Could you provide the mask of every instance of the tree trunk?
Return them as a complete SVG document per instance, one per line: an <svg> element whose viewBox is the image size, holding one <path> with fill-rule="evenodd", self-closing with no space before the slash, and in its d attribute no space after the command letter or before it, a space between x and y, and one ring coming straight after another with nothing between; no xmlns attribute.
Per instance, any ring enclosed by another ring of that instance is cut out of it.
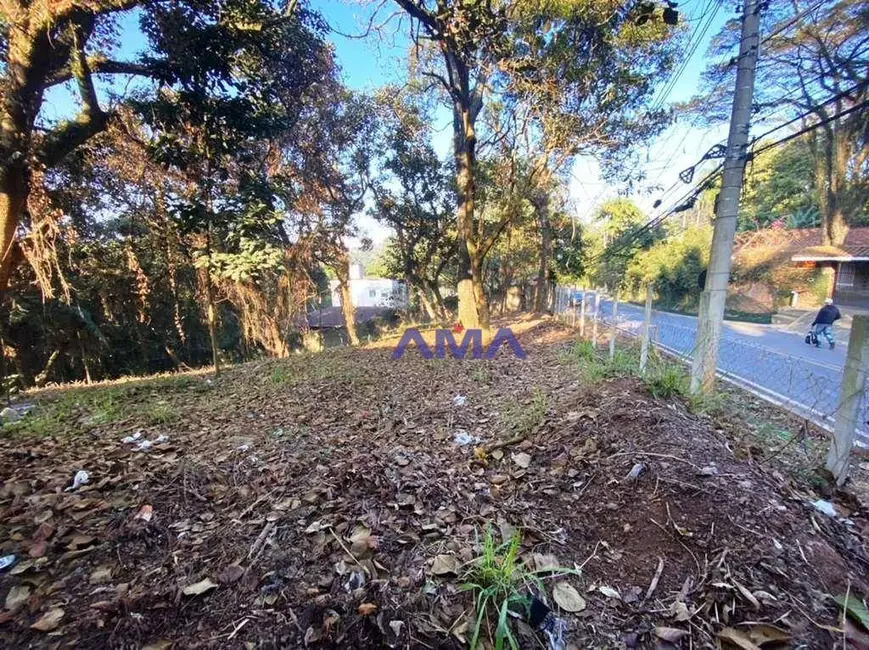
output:
<svg viewBox="0 0 869 650"><path fill-rule="evenodd" d="M842 193L846 180L848 152L848 144L835 128L828 127L817 137L821 140L816 149L816 183L818 187L819 203L821 215L821 226L822 244L826 246L841 246L844 242L848 229L842 206Z"/></svg>
<svg viewBox="0 0 869 650"><path fill-rule="evenodd" d="M423 287L417 287L416 289L427 317L431 322L438 321L438 316L434 304L432 303Z"/></svg>
<svg viewBox="0 0 869 650"><path fill-rule="evenodd" d="M447 310L439 287L437 281L428 281L428 288L431 294L433 305L435 310L436 318L443 321L447 320L448 316L448 310Z"/></svg>
<svg viewBox="0 0 869 650"><path fill-rule="evenodd" d="M477 329L488 326L488 312L482 282L480 251L475 226L475 197L476 139L474 124L479 108L472 106L472 100L468 91L469 77L467 70L462 64L456 64L457 71L463 74L460 82L463 92L462 101L454 100L453 120L454 132L454 151L458 200L457 219L459 238L458 293L458 320L466 329Z"/></svg>
<svg viewBox="0 0 869 650"><path fill-rule="evenodd" d="M359 346L359 339L356 331L355 308L352 302L352 298L349 285L349 258L345 251L339 260L334 270L338 279L341 296L341 305L344 322L347 332L350 346Z"/></svg>
<svg viewBox="0 0 869 650"><path fill-rule="evenodd" d="M217 337L217 317L210 266L212 249L212 226L209 218L206 231L206 264L204 268L204 285L206 300L206 306L207 322L211 347L213 367L216 375L220 375L220 366L219 349Z"/></svg>
<svg viewBox="0 0 869 650"><path fill-rule="evenodd" d="M35 378L34 382L36 387L40 388L45 386L51 371L61 351L56 349L52 352L43 369Z"/></svg>
<svg viewBox="0 0 869 650"><path fill-rule="evenodd" d="M831 195L829 220L830 240L834 246L843 246L848 230L848 225L845 218L844 209L849 151L849 143L847 139L847 131L837 127L834 131L830 186Z"/></svg>
<svg viewBox="0 0 869 650"><path fill-rule="evenodd" d="M210 270L207 266L204 270L204 280L206 299L207 320L212 356L212 360L216 376L220 374L220 367L219 348L217 338L217 317L213 294L213 290Z"/></svg>
<svg viewBox="0 0 869 650"><path fill-rule="evenodd" d="M92 379L89 364L87 358L86 352L79 332L76 332L77 340L80 354L84 370L85 378L85 383L89 385L92 383ZM147 365L146 367L146 373L147 371Z"/></svg>
<svg viewBox="0 0 869 650"><path fill-rule="evenodd" d="M0 171L0 299L5 294L11 274L20 258L15 242L16 231L26 209L29 186L26 170L16 165L6 165Z"/></svg>
<svg viewBox="0 0 869 650"><path fill-rule="evenodd" d="M548 212L547 197L543 192L534 202L535 208L537 212L540 235L539 262L538 266L537 289L535 303L535 312L543 312L549 307L549 262L551 251L551 240L552 236Z"/></svg>

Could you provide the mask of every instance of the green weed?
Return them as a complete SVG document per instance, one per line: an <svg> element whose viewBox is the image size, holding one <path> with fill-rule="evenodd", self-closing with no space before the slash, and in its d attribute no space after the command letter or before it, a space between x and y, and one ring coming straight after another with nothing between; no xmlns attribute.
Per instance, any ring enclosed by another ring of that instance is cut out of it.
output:
<svg viewBox="0 0 869 650"><path fill-rule="evenodd" d="M533 388L531 403L527 405L513 403L507 404L502 412L502 417L507 427L514 431L516 435L523 435L531 432L543 421L548 405L548 397L540 388Z"/></svg>
<svg viewBox="0 0 869 650"><path fill-rule="evenodd" d="M269 380L271 384L282 385L288 383L292 380L293 376L290 370L290 368L285 365L276 365L271 371L269 375Z"/></svg>
<svg viewBox="0 0 869 650"><path fill-rule="evenodd" d="M644 375L644 382L649 390L653 397L668 399L675 397L684 397L688 395L689 384L688 378L682 368L672 364L665 364Z"/></svg>
<svg viewBox="0 0 869 650"><path fill-rule="evenodd" d="M530 598L526 591L530 583L542 590L543 586L537 576L527 570L518 560L518 551L521 539L518 530L506 543L496 544L491 528L487 528L483 536L481 553L463 578L460 590L473 592L475 616L470 646L472 650L478 647L484 621L491 616L498 618L492 641L497 650L503 650L508 643L510 648L517 650L519 646L508 621L509 612L520 607L526 615L530 604Z"/></svg>
<svg viewBox="0 0 869 650"><path fill-rule="evenodd" d="M607 355L603 371L603 375L608 378L638 375L639 365L639 361L637 356L633 350L624 350L616 349L611 360Z"/></svg>
<svg viewBox="0 0 869 650"><path fill-rule="evenodd" d="M475 364L473 369L470 374L470 379L476 383L487 384L491 382L491 374L486 366Z"/></svg>
<svg viewBox="0 0 869 650"><path fill-rule="evenodd" d="M115 422L123 418L125 414L124 401L122 398L122 391L118 390L101 390L93 393L89 399L82 400L90 412L90 414L85 421L87 425L100 425Z"/></svg>
<svg viewBox="0 0 869 650"><path fill-rule="evenodd" d="M169 424L178 420L180 415L176 408L164 400L161 400L147 406L143 409L142 413L149 424L155 425L160 424L164 425Z"/></svg>
<svg viewBox="0 0 869 650"><path fill-rule="evenodd" d="M489 640L497 650L502 650L506 647L516 650L520 648L509 623L510 613L523 615L527 619L530 607L532 590L542 595L547 592L540 576L543 572L555 575L579 574L577 570L550 567L546 569L532 570L523 562L519 561L518 553L522 537L518 530L505 542L498 544L491 527L487 527L481 540L477 537L477 543L480 553L462 577L461 590L473 592L475 618L473 624L470 648L476 649L485 629ZM492 635L491 626L486 624L492 617L497 621Z"/></svg>

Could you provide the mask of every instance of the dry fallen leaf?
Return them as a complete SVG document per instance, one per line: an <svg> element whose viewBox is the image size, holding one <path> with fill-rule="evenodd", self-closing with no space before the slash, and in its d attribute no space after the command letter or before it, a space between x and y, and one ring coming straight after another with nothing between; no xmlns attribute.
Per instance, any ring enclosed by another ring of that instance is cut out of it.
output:
<svg viewBox="0 0 869 650"><path fill-rule="evenodd" d="M559 567L559 563L557 557L551 554L546 554L534 553L532 556L532 560L533 568L537 571L554 571Z"/></svg>
<svg viewBox="0 0 869 650"><path fill-rule="evenodd" d="M718 633L718 638L723 640L744 650L761 650L761 648L757 645L744 633L732 627L726 627Z"/></svg>
<svg viewBox="0 0 869 650"><path fill-rule="evenodd" d="M761 607L759 602L755 596L743 585L734 579L733 582L742 595L751 603L755 610L759 610Z"/></svg>
<svg viewBox="0 0 869 650"><path fill-rule="evenodd" d="M60 608L53 608L47 612L39 619L35 623L30 626L33 629L44 632L49 632L55 629L59 626L60 622L64 615L64 610Z"/></svg>
<svg viewBox="0 0 869 650"><path fill-rule="evenodd" d="M456 557L452 555L440 554L435 557L431 569L431 574L438 575L455 574L457 571L458 563Z"/></svg>
<svg viewBox="0 0 869 650"><path fill-rule="evenodd" d="M791 635L785 630L769 623L745 623L739 625L748 629L748 635L755 644L762 646L767 643L782 643L790 640Z"/></svg>
<svg viewBox="0 0 869 650"><path fill-rule="evenodd" d="M153 514L153 507L147 504L140 507L139 512L135 515L134 519L141 520L147 523L151 521Z"/></svg>
<svg viewBox="0 0 869 650"><path fill-rule="evenodd" d="M193 596L202 594L219 586L208 578L205 579L187 586L183 590L183 594L187 596Z"/></svg>
<svg viewBox="0 0 869 650"><path fill-rule="evenodd" d="M620 600L622 599L618 591L608 586L600 586L596 589L604 595L609 598Z"/></svg>
<svg viewBox="0 0 869 650"><path fill-rule="evenodd" d="M689 634L689 631L677 628L667 627L655 627L653 631L656 636L661 639L673 643L677 642L681 639Z"/></svg>
<svg viewBox="0 0 869 650"><path fill-rule="evenodd" d="M243 576L245 570L240 566L236 564L229 564L221 572L218 577L220 583L227 584L235 582Z"/></svg>
<svg viewBox="0 0 869 650"><path fill-rule="evenodd" d="M5 606L7 610L17 610L25 604L30 595L31 591L30 587L26 585L16 585L11 588L6 597L5 602Z"/></svg>
<svg viewBox="0 0 869 650"><path fill-rule="evenodd" d="M107 566L100 566L90 576L89 583L94 585L107 583L111 581L113 573L112 568Z"/></svg>
<svg viewBox="0 0 869 650"><path fill-rule="evenodd" d="M161 639L145 645L140 650L168 650L172 645L172 641Z"/></svg>
<svg viewBox="0 0 869 650"><path fill-rule="evenodd" d="M47 548L47 542L44 540L39 540L30 546L29 553L30 557L35 558L39 558L44 556L46 552Z"/></svg>
<svg viewBox="0 0 869 650"><path fill-rule="evenodd" d="M377 605L373 603L363 603L359 605L358 610L359 615L364 616L369 616L374 614L377 610Z"/></svg>
<svg viewBox="0 0 869 650"><path fill-rule="evenodd" d="M560 608L568 612L578 612L586 609L586 602L580 595L575 588L568 583L564 582L560 582L555 585L552 591L553 598Z"/></svg>
<svg viewBox="0 0 869 650"><path fill-rule="evenodd" d="M513 454L512 457L513 462L518 466L524 469L530 465L532 459L530 454L523 452L518 452L520 453Z"/></svg>

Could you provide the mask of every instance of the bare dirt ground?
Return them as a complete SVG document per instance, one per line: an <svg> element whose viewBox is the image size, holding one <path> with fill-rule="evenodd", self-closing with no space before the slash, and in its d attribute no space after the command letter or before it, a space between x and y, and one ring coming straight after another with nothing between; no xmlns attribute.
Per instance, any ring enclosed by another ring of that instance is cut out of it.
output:
<svg viewBox="0 0 869 650"><path fill-rule="evenodd" d="M585 381L567 352L573 334L548 321L517 324L528 359L519 361L503 349L495 360L423 360L413 350L394 362L387 347L335 351L234 367L215 380L200 374L41 394L27 424L7 429L0 440L0 555L16 554L18 563L0 571L0 644L5 647L112 648L466 648L474 627L473 597L459 588L487 529L500 538L521 534L520 560L532 565L548 555L572 574L543 577L547 591L566 581L585 599L578 612L561 612L548 592L539 594L567 624L566 648L866 648L855 620L844 624L833 597L869 594L869 521L859 495L810 493L807 486L819 480L799 464L816 432L783 446L758 435L771 419L778 431L801 425L743 396L730 414L693 414L682 398L658 399L636 378ZM521 620L511 622L522 648L557 647ZM833 498L838 516L825 515L810 504L822 496ZM78 470L89 472L89 483L70 489Z"/></svg>

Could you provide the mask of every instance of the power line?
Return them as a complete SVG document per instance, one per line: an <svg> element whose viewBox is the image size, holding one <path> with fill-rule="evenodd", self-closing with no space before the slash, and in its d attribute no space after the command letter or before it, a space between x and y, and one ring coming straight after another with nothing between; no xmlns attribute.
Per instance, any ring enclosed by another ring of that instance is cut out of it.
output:
<svg viewBox="0 0 869 650"><path fill-rule="evenodd" d="M788 142L800 136L815 130L826 124L836 120L858 110L869 106L869 99L864 101L828 117L820 120L783 138L767 144L753 151L751 155L755 156L765 151Z"/></svg>
<svg viewBox="0 0 869 650"><path fill-rule="evenodd" d="M631 244L638 240L640 236L662 224L669 217L690 207L699 195L713 178L720 174L724 163L720 163L703 178L697 185L684 195L668 210L650 220L638 229L629 233L630 235L627 240L623 242L614 249L605 250L590 260L589 264L595 263L605 254L609 256L616 255L628 248Z"/></svg>
<svg viewBox="0 0 869 650"><path fill-rule="evenodd" d="M686 69L691 59L702 42L723 2L723 0L711 0L706 6L699 19L701 22L705 19L706 23L699 26L697 32L693 33L690 39L687 47L688 53L683 59L676 71L666 83L658 99L654 102L652 110L657 110L663 106L667 97L675 87L679 79Z"/></svg>
<svg viewBox="0 0 869 650"><path fill-rule="evenodd" d="M759 45L762 45L787 29L788 29L797 22L813 11L821 7L827 0L820 0L812 6L806 9L795 16L786 24L781 26L769 34L760 41Z"/></svg>

